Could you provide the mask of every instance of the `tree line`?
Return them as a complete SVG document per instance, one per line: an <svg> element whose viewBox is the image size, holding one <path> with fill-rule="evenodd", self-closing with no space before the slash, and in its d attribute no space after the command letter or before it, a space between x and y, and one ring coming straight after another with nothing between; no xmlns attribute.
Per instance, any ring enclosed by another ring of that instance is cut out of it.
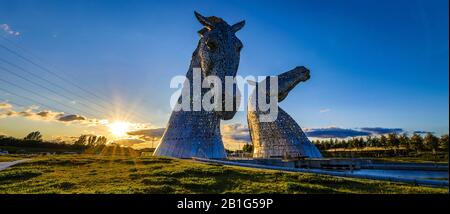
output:
<svg viewBox="0 0 450 214"><path fill-rule="evenodd" d="M32 148L33 151L49 151L66 152L64 151L83 153L87 152L92 153L96 153L104 150L108 146L117 146L113 144L107 145L108 140L105 136L87 135L82 135L76 140L72 142L60 141L62 142L50 141L44 141L42 135L39 131L35 131L28 134L23 138L16 138L8 136L0 135L0 146L11 149L11 147L15 147L20 148L14 150L26 150Z"/></svg>
<svg viewBox="0 0 450 214"><path fill-rule="evenodd" d="M362 149L368 147L379 147L387 149L403 149L409 151L414 151L418 153L423 152L431 152L435 153L438 151L443 151L448 153L449 149L449 136L448 134L438 137L431 133L427 133L425 136L415 133L411 136L408 136L406 133L402 134L398 134L392 133L387 135L360 137L356 137L349 139L341 139L313 140L313 143L322 151L333 149Z"/></svg>

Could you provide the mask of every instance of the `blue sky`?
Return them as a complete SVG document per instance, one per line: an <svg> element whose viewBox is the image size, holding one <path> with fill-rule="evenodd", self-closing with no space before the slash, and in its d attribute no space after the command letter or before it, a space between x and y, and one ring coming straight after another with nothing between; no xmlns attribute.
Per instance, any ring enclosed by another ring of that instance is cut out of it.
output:
<svg viewBox="0 0 450 214"><path fill-rule="evenodd" d="M421 130L435 132L439 134L448 133L449 125L448 0L352 1L348 0L336 1L163 1L14 1L0 0L0 24L7 24L12 31L21 32L17 36L2 32L8 38L38 56L42 63L87 89L103 96L126 109L136 111L140 118L136 122L148 123L155 127L164 127L170 114L169 98L175 90L169 88L170 79L176 75L184 75L187 70L190 58L198 40L197 31L202 28L192 13L195 9L206 16L215 15L223 18L230 24L246 19L246 26L236 34L244 44L238 74L243 76L252 75L275 75L302 64L311 70L311 79L302 85L297 86L280 105L303 127L316 128L334 126L346 128L371 127L401 128L412 131ZM55 82L59 80L29 65L0 49L0 57L14 62ZM234 119L225 123L246 123L245 112L239 112ZM0 100L10 100L29 105L34 103L0 94ZM12 118L0 121L0 127L5 133ZM58 82L76 93L82 93L63 82ZM14 78L1 72L2 78L9 79ZM1 39L0 44L15 48ZM24 123L24 120L16 118L16 123ZM62 105L57 108L67 111ZM40 93L48 93L35 88ZM53 107L59 104L49 103Z"/></svg>

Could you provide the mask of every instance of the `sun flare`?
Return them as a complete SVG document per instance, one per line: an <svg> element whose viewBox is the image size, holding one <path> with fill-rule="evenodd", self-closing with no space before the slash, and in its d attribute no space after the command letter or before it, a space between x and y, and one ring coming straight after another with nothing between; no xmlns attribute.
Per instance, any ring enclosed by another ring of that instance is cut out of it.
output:
<svg viewBox="0 0 450 214"><path fill-rule="evenodd" d="M120 121L116 121L108 125L109 129L110 132L116 137L121 137L126 136L129 131L130 124L128 122Z"/></svg>

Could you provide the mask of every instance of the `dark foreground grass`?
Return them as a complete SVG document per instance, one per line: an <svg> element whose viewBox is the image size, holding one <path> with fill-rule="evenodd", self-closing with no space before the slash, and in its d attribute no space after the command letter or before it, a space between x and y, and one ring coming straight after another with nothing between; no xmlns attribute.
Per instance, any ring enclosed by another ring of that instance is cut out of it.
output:
<svg viewBox="0 0 450 214"><path fill-rule="evenodd" d="M189 160L182 160L166 158L141 158L83 155L57 155L59 156L34 157L32 161L19 164L0 172L0 193L139 193L143 194L162 193L448 193L448 189L438 188L422 187L411 185L369 180L344 178L312 174L274 171L200 163Z"/></svg>

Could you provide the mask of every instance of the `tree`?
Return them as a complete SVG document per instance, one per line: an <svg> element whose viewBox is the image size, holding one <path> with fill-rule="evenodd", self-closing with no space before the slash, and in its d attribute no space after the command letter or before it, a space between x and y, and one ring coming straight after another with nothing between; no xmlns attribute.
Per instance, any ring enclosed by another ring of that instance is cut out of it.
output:
<svg viewBox="0 0 450 214"><path fill-rule="evenodd" d="M379 146L381 147L385 147L387 144L387 140L386 136L382 135L381 136L379 140Z"/></svg>
<svg viewBox="0 0 450 214"><path fill-rule="evenodd" d="M439 140L439 144L441 149L442 149L446 152L448 153L449 151L449 136L447 133L446 135L442 135L440 139Z"/></svg>
<svg viewBox="0 0 450 214"><path fill-rule="evenodd" d="M374 147L380 147L381 143L380 145L380 141L378 137L375 137L371 139L371 145Z"/></svg>
<svg viewBox="0 0 450 214"><path fill-rule="evenodd" d="M387 146L391 148L398 148L399 144L400 144L400 142L398 138L397 134L393 133L389 133L391 134L388 134Z"/></svg>
<svg viewBox="0 0 450 214"><path fill-rule="evenodd" d="M410 149L410 142L409 142L410 140L407 134L406 133L402 134L399 138L399 140L400 146L404 147L408 152Z"/></svg>
<svg viewBox="0 0 450 214"><path fill-rule="evenodd" d="M419 134L415 133L414 133L410 139L411 148L414 149L417 153L421 153L420 152L423 148L423 139Z"/></svg>
<svg viewBox="0 0 450 214"><path fill-rule="evenodd" d="M366 137L365 144L366 147L372 147L373 146L373 142L372 135L371 137L370 135Z"/></svg>
<svg viewBox="0 0 450 214"><path fill-rule="evenodd" d="M355 141L355 145L358 150L364 147L365 146L364 141L364 140L361 136L360 138L356 138Z"/></svg>
<svg viewBox="0 0 450 214"><path fill-rule="evenodd" d="M88 135L81 135L74 143L74 145L83 146L85 145L88 139Z"/></svg>
<svg viewBox="0 0 450 214"><path fill-rule="evenodd" d="M101 136L99 137L98 137L96 142L96 146L101 146L106 145L107 141L107 138L105 136Z"/></svg>
<svg viewBox="0 0 450 214"><path fill-rule="evenodd" d="M251 144L245 144L242 149L244 151L242 152L252 153L253 151L253 145Z"/></svg>
<svg viewBox="0 0 450 214"><path fill-rule="evenodd" d="M425 136L424 141L424 143L427 148L433 152L434 155L437 152L435 151L439 149L439 138L438 138L431 133L429 133Z"/></svg>
<svg viewBox="0 0 450 214"><path fill-rule="evenodd" d="M84 146L89 147L93 147L102 146L106 144L107 140L107 138L103 136L87 135L81 135L74 143L74 145Z"/></svg>
<svg viewBox="0 0 450 214"><path fill-rule="evenodd" d="M37 141L42 141L42 136L40 132L39 131L35 131L30 133L25 137L24 136L24 140Z"/></svg>

